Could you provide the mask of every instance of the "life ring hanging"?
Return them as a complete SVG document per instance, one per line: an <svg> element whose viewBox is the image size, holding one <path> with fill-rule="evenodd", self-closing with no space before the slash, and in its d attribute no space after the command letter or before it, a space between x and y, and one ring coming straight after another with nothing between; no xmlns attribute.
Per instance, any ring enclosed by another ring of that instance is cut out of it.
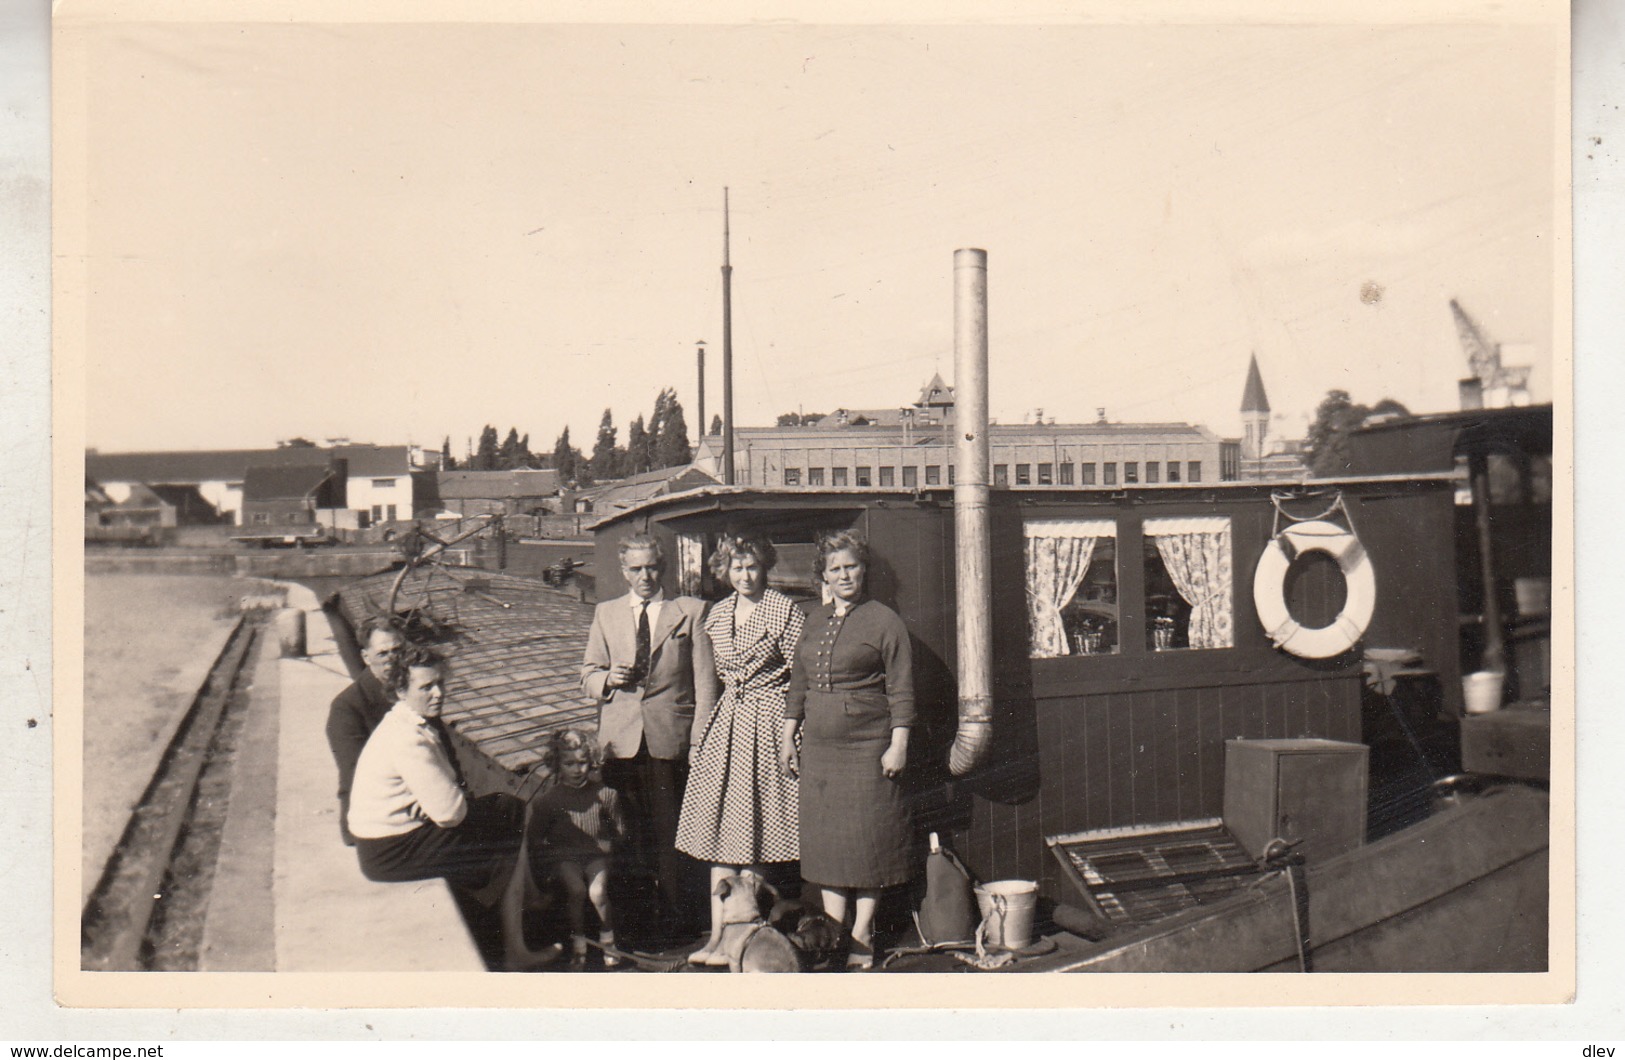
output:
<svg viewBox="0 0 1625 1060"><path fill-rule="evenodd" d="M1352 648L1363 635L1371 620L1376 599L1374 570L1369 557L1355 535L1343 527L1324 521L1307 521L1286 526L1266 546L1257 564L1254 579L1254 601L1259 620L1276 647L1300 657L1316 659L1333 658ZM1294 558L1308 552L1324 552L1338 563L1348 588L1344 607L1328 626L1316 628L1305 627L1291 616L1285 597L1285 579Z"/></svg>

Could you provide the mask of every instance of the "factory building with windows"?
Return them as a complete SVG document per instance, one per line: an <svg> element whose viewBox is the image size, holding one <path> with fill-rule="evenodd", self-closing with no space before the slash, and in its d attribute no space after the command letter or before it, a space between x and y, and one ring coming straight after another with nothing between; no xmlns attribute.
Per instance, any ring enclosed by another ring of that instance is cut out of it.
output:
<svg viewBox="0 0 1625 1060"><path fill-rule="evenodd" d="M935 375L912 406L887 409L840 410L804 426L734 428L735 479L738 485L915 488L954 484L953 391ZM1040 411L1026 423L991 425L992 476L994 486L1075 486L1081 488L1236 480L1240 470L1240 442L1222 439L1206 428L1182 423L1118 423L1101 418L1090 424L1064 424L1045 419ZM704 436L695 457L695 465L721 478L722 437Z"/></svg>

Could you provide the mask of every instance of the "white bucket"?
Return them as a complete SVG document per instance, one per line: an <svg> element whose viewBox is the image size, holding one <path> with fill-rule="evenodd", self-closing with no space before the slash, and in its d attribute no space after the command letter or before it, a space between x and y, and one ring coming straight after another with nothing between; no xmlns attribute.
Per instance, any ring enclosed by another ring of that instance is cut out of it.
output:
<svg viewBox="0 0 1625 1060"><path fill-rule="evenodd" d="M1493 671L1480 671L1463 676L1463 683L1466 711L1471 714L1482 714L1497 710L1501 705L1504 677L1504 673Z"/></svg>
<svg viewBox="0 0 1625 1060"><path fill-rule="evenodd" d="M1038 887L1034 881L1007 880L987 883L976 887L975 894L982 919L987 922L986 940L987 944L1013 950L1023 949L1032 944L1032 932Z"/></svg>
<svg viewBox="0 0 1625 1060"><path fill-rule="evenodd" d="M1519 577L1514 580L1514 588L1517 607L1520 615L1524 617L1538 617L1546 615L1550 611L1551 583L1549 577Z"/></svg>

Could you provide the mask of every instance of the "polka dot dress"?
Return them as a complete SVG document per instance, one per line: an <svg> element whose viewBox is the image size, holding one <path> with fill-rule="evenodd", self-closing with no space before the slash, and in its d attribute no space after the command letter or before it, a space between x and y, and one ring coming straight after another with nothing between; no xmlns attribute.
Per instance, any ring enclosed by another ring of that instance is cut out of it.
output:
<svg viewBox="0 0 1625 1060"><path fill-rule="evenodd" d="M705 624L724 691L698 739L678 825L676 848L706 863L741 865L797 860L800 854L797 781L780 775L778 757L790 663L802 630L803 614L787 596L768 588L749 619L735 629L736 594L714 606Z"/></svg>

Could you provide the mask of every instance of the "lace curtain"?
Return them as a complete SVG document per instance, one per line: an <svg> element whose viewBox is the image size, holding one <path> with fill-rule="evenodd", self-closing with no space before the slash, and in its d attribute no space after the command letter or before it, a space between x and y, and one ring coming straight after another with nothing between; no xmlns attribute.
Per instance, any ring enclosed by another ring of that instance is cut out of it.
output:
<svg viewBox="0 0 1625 1060"><path fill-rule="evenodd" d="M1146 519L1143 534L1154 541L1165 566L1180 595L1192 608L1187 636L1190 649L1233 647L1233 618L1231 606L1233 575L1230 520L1224 516L1175 519Z"/></svg>
<svg viewBox="0 0 1625 1060"><path fill-rule="evenodd" d="M1087 574L1097 539L1115 536L1115 524L1108 520L1045 520L1028 522L1025 527L1026 545L1026 579L1031 655L1037 659L1072 655L1062 616L1063 610L1072 600Z"/></svg>

